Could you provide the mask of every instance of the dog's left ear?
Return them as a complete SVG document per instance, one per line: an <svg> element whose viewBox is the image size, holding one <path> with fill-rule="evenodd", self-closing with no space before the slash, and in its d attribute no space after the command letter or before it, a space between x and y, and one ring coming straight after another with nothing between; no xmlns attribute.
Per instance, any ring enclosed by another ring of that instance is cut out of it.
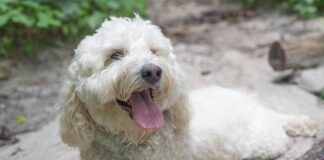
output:
<svg viewBox="0 0 324 160"><path fill-rule="evenodd" d="M60 134L63 142L73 147L77 147L81 149L85 149L90 146L94 138L94 134L95 130L94 125L90 116L84 105L80 100L75 90L75 85L71 82L67 82L63 88L63 92L61 96L62 96L59 106L61 110L60 125Z"/></svg>
<svg viewBox="0 0 324 160"><path fill-rule="evenodd" d="M185 130L187 129L189 122L190 117L189 106L188 106L189 104L188 99L186 94L185 93L181 95L180 95L176 102L171 108L167 110L166 115L166 119L168 119L170 121L174 128L175 133L180 133Z"/></svg>
<svg viewBox="0 0 324 160"><path fill-rule="evenodd" d="M187 87L185 81L185 75L181 68L177 63L175 55L171 52L170 57L173 63L172 65L173 72L171 73L175 74L172 76L168 74L166 74L167 79L171 82L173 82L174 83L169 83L169 88L175 89L177 90L170 90L171 94L169 95L175 96L174 93L178 93L174 104L167 110L166 109L165 119L169 121L172 125L174 128L175 133L180 133L185 130L187 129L190 119L190 113L189 109L190 105L189 100L188 102ZM172 48L171 43L169 42L170 47L172 51Z"/></svg>

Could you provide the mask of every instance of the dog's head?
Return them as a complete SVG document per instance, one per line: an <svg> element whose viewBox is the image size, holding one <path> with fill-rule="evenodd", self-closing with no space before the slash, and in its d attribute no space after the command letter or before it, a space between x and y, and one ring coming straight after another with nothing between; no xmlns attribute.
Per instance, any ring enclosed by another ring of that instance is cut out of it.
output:
<svg viewBox="0 0 324 160"><path fill-rule="evenodd" d="M137 16L133 19L125 18L111 18L111 20L104 22L94 35L89 36L82 40L75 52L75 56L69 68L70 77L65 86L60 105L62 109L61 122L61 135L64 142L73 146L84 148L90 145L94 137L94 132L97 125L103 128L108 132L123 134L127 140L137 143L143 139L146 135L164 127L164 125L173 126L176 131L185 128L188 121L188 114L186 106L186 91L183 81L183 77L172 51L172 47L169 40L163 35L158 27L157 27Z"/></svg>

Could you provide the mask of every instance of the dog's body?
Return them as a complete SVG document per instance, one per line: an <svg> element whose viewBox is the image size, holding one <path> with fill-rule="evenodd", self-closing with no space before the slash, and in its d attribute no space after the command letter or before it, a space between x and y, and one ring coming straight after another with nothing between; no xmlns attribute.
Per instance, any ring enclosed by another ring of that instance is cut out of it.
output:
<svg viewBox="0 0 324 160"><path fill-rule="evenodd" d="M286 151L291 143L291 136L314 136L318 130L315 122L304 116L284 115L264 108L255 98L244 93L218 87L212 87L195 91L187 95L183 74L177 64L169 40L165 38L158 28L136 16L134 19L114 18L110 21L106 21L96 33L82 41L76 51L76 55L70 67L70 80L66 83L62 97L61 135L63 141L68 144L79 148L82 160L131 159L168 159L200 159L204 160L225 159L247 159L258 158L263 159L277 157Z"/></svg>

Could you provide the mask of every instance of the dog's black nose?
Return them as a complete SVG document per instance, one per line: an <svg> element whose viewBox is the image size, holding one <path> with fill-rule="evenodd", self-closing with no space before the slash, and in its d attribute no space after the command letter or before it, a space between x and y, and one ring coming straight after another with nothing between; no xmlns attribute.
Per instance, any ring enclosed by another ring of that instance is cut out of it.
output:
<svg viewBox="0 0 324 160"><path fill-rule="evenodd" d="M152 84L152 85L156 83L160 80L162 73L162 69L158 66L154 64L151 63L143 65L140 71L141 75L144 80L150 84Z"/></svg>

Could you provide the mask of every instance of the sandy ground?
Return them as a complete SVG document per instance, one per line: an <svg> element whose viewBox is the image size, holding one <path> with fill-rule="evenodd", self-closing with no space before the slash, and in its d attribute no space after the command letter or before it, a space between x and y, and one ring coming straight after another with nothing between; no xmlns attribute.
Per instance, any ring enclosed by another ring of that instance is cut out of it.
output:
<svg viewBox="0 0 324 160"><path fill-rule="evenodd" d="M267 54L270 44L276 40L294 40L309 36L324 31L324 25L320 20L300 21L295 18L275 13L271 14L264 14L254 17L240 20L235 22L229 21L224 21L213 23L207 21L199 23L178 23L170 26L167 22L158 22L171 39L178 59L188 73L188 84L192 90L198 88L213 85L218 85L248 91L259 96L266 106L280 112L292 114L306 114L318 121L321 129L320 134L315 139L308 139L298 138L295 145L284 155L278 159L295 159L303 154L317 141L324 138L324 102L305 87L302 75L314 80L315 76L304 74L317 70L324 74L324 66L300 71L297 75L290 80L279 83L274 83L275 79L290 72L279 73L272 70L267 61ZM66 63L71 56L72 50L70 46L64 49L52 49L44 51L37 60L36 67L31 65L25 69L15 69L13 76L8 80L0 82L0 122L6 125L15 132L30 132L18 135L19 143L12 145L6 145L0 148L0 159L11 160L23 159L28 160L40 160L44 159L51 160L60 160L77 159L77 151L63 145L58 136L58 126L57 115L58 111L55 104L61 83L64 78ZM26 120L24 124L16 124L15 117L20 114L26 115ZM179 22L183 22L184 17L180 17Z"/></svg>
<svg viewBox="0 0 324 160"><path fill-rule="evenodd" d="M32 60L16 60L8 62L6 61L0 61L0 67L7 68L11 72L7 80L0 81L0 124L7 126L12 132L20 134L36 130L52 121L58 115L58 108L55 106L57 98L65 72L64 65L66 68L68 60L72 57L73 51L72 47L63 47L65 48L54 49L56 48L41 50L37 58L33 58ZM24 121L16 120L16 117L25 117ZM2 144L0 140L0 146Z"/></svg>

